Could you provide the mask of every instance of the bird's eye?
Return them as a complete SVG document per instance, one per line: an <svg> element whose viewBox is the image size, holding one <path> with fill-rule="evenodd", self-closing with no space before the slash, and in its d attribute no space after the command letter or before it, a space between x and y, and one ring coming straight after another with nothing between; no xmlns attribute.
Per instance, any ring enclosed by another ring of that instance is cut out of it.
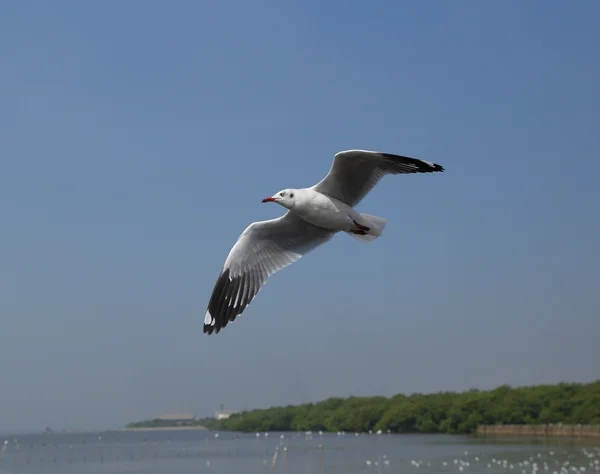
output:
<svg viewBox="0 0 600 474"><path fill-rule="evenodd" d="M281 192L280 195L281 197L285 196L285 192Z"/></svg>
<svg viewBox="0 0 600 474"><path fill-rule="evenodd" d="M290 198L293 198L294 196L294 195L292 192L290 195Z"/></svg>

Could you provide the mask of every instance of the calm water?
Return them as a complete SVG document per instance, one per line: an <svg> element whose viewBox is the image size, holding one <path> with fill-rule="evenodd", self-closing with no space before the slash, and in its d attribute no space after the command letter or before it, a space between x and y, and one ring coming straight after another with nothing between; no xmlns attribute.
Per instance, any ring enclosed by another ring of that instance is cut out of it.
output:
<svg viewBox="0 0 600 474"><path fill-rule="evenodd" d="M254 434L218 433L207 431L155 431L151 432L116 432L73 434L32 435L7 438L8 442L0 459L0 473L103 474L135 473L140 474L176 474L199 473L228 474L280 473L299 474L361 473L365 472L423 474L437 473L538 474L600 474L600 448L596 445L580 445L562 441L491 441L468 437L408 435L404 436L384 435L325 434L321 436L289 433L271 433L258 437ZM277 456L273 468L272 462L277 451Z"/></svg>

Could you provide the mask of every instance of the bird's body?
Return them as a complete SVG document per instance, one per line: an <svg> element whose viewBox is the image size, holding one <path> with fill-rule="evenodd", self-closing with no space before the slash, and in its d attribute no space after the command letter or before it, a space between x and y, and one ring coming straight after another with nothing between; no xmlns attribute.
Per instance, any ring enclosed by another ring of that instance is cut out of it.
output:
<svg viewBox="0 0 600 474"><path fill-rule="evenodd" d="M353 221L360 218L360 214L347 204L335 198L331 197L309 188L293 190L295 198L293 203L289 209L306 221L316 226L335 231L348 231L353 228Z"/></svg>
<svg viewBox="0 0 600 474"><path fill-rule="evenodd" d="M354 208L384 175L435 172L444 171L443 167L434 163L409 157L362 150L350 150L337 153L327 176L311 188L285 189L270 197L263 199L263 202L276 202L289 210L279 218L251 223L240 236L228 255L211 295L204 321L204 333L217 333L244 311L271 275L294 262L310 251L328 241L338 232L345 232L363 242L369 242L380 236L386 223L384 218L357 212Z"/></svg>

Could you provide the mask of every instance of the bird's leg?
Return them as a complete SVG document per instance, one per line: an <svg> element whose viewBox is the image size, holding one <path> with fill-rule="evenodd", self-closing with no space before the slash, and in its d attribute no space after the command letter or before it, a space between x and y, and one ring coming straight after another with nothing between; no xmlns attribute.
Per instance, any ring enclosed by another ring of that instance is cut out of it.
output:
<svg viewBox="0 0 600 474"><path fill-rule="evenodd" d="M370 229L369 227L365 226L362 225L358 223L354 220L353 221L354 225L359 229L357 230L364 231L369 231Z"/></svg>
<svg viewBox="0 0 600 474"><path fill-rule="evenodd" d="M357 235L366 235L366 231L368 231L371 229L368 227L364 226L360 224L354 220L352 220L353 223L356 228L352 229L350 229L350 232Z"/></svg>

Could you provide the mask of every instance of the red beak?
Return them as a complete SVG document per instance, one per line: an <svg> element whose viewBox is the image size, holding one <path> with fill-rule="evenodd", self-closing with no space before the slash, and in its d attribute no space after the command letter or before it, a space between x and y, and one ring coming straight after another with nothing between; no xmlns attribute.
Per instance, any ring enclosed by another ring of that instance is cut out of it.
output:
<svg viewBox="0 0 600 474"><path fill-rule="evenodd" d="M267 197L262 200L262 203L270 202L274 202L276 201L275 199L271 197Z"/></svg>

